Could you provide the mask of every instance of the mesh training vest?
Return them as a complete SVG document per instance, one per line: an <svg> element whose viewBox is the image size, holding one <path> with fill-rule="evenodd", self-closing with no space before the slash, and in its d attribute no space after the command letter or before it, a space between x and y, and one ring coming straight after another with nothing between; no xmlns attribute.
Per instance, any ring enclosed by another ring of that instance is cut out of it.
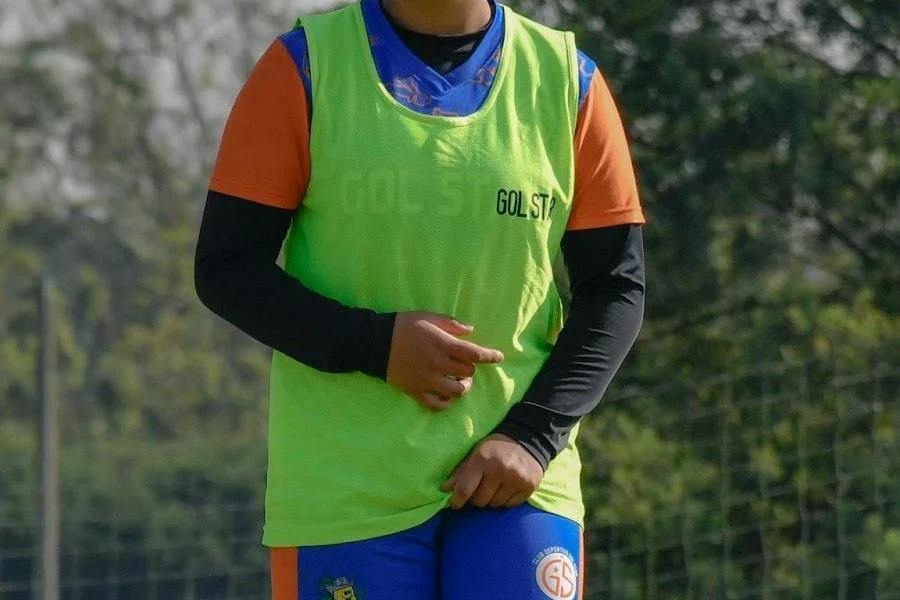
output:
<svg viewBox="0 0 900 600"><path fill-rule="evenodd" d="M384 382L361 374L327 374L275 352L271 375L269 457L264 544L277 547L330 544L377 537L418 526L446 507L450 496L439 488L460 461L503 419L510 406L520 400L547 357L561 325L561 308L550 270L570 213L574 175L573 140L577 111L578 81L576 51L572 35L538 25L506 9L506 30L500 61L489 97L479 111L467 117L421 115L396 102L378 78L359 4L302 20L309 44L314 108L311 126L311 181L286 243L286 270L310 288L345 304L381 311L423 310L447 314L476 327L470 340L503 351L503 364L478 367L472 391L443 413L432 414ZM531 504L581 522L580 461L574 445L575 431L566 449L553 461Z"/></svg>

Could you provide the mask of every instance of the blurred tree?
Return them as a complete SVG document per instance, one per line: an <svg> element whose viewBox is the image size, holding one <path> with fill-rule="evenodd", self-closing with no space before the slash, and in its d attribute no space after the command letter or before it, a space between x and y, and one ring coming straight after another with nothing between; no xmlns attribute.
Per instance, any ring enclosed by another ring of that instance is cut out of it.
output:
<svg viewBox="0 0 900 600"><path fill-rule="evenodd" d="M798 597L872 598L896 587L900 522L900 415L895 372L900 345L900 17L894 0L600 1L523 0L518 7L573 29L616 92L630 135L648 217L649 306L644 334L603 406L585 424L583 437L592 557L591 586L609 598ZM37 334L34 287L41 270L53 272L61 293L59 338L63 368L66 543L88 547L107 543L111 535L175 548L156 567L196 560L221 569L250 559L225 543L232 508L257 503L264 473L266 351L202 309L192 291L192 250L208 172L228 106L249 68L270 39L293 23L289 3L100 0L18 2L18 28L0 41L0 425L0 523L34 523L36 397L33 376ZM29 544L27 526L0 534L1 544ZM240 515L238 528L253 539L258 513ZM190 537L206 549L200 558L174 541ZM97 524L97 516L113 515L118 527Z"/></svg>

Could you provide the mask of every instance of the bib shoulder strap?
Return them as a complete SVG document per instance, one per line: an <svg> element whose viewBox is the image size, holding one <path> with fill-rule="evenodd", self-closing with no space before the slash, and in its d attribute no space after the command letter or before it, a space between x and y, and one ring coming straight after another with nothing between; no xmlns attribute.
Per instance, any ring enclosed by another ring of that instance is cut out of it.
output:
<svg viewBox="0 0 900 600"><path fill-rule="evenodd" d="M580 83L579 74L578 54L573 32L554 29L518 14L507 6L503 5L507 26L507 32L515 46L515 51L541 72L535 78L553 89L550 92L558 99L561 93L566 99L567 119L573 126L577 118Z"/></svg>

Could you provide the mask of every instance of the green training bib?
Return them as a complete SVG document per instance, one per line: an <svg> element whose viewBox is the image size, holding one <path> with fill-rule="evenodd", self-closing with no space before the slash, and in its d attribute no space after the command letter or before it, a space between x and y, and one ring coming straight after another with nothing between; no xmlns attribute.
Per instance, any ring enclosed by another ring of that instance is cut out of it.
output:
<svg viewBox="0 0 900 600"><path fill-rule="evenodd" d="M319 545L367 539L405 530L423 523L448 505L449 495L439 487L481 439L487 436L521 397L545 361L561 325L561 306L550 271L571 210L574 174L573 140L577 111L578 81L576 51L572 34L554 31L505 10L506 31L495 81L482 109L467 117L423 116L395 101L378 78L359 3L303 20L310 51L314 111L311 126L311 181L286 243L286 270L312 289L345 304L381 311L421 310L444 313L475 326L471 341L503 351L503 364L478 367L472 391L443 413L432 414L384 382L361 374L322 374L276 351L271 371L269 457L264 544L275 547ZM580 522L584 518L574 431L565 450L552 463L531 504Z"/></svg>

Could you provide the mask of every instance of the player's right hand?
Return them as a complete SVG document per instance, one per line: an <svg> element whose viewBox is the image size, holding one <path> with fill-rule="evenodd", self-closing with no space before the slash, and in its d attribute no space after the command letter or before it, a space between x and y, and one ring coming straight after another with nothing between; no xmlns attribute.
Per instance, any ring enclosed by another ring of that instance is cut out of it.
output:
<svg viewBox="0 0 900 600"><path fill-rule="evenodd" d="M387 382L415 400L426 409L437 412L447 409L454 399L464 396L472 388L476 365L501 363L504 357L499 350L484 347L459 338L472 334L474 327L463 324L448 316L429 312L402 312L397 314L394 327L387 371Z"/></svg>

